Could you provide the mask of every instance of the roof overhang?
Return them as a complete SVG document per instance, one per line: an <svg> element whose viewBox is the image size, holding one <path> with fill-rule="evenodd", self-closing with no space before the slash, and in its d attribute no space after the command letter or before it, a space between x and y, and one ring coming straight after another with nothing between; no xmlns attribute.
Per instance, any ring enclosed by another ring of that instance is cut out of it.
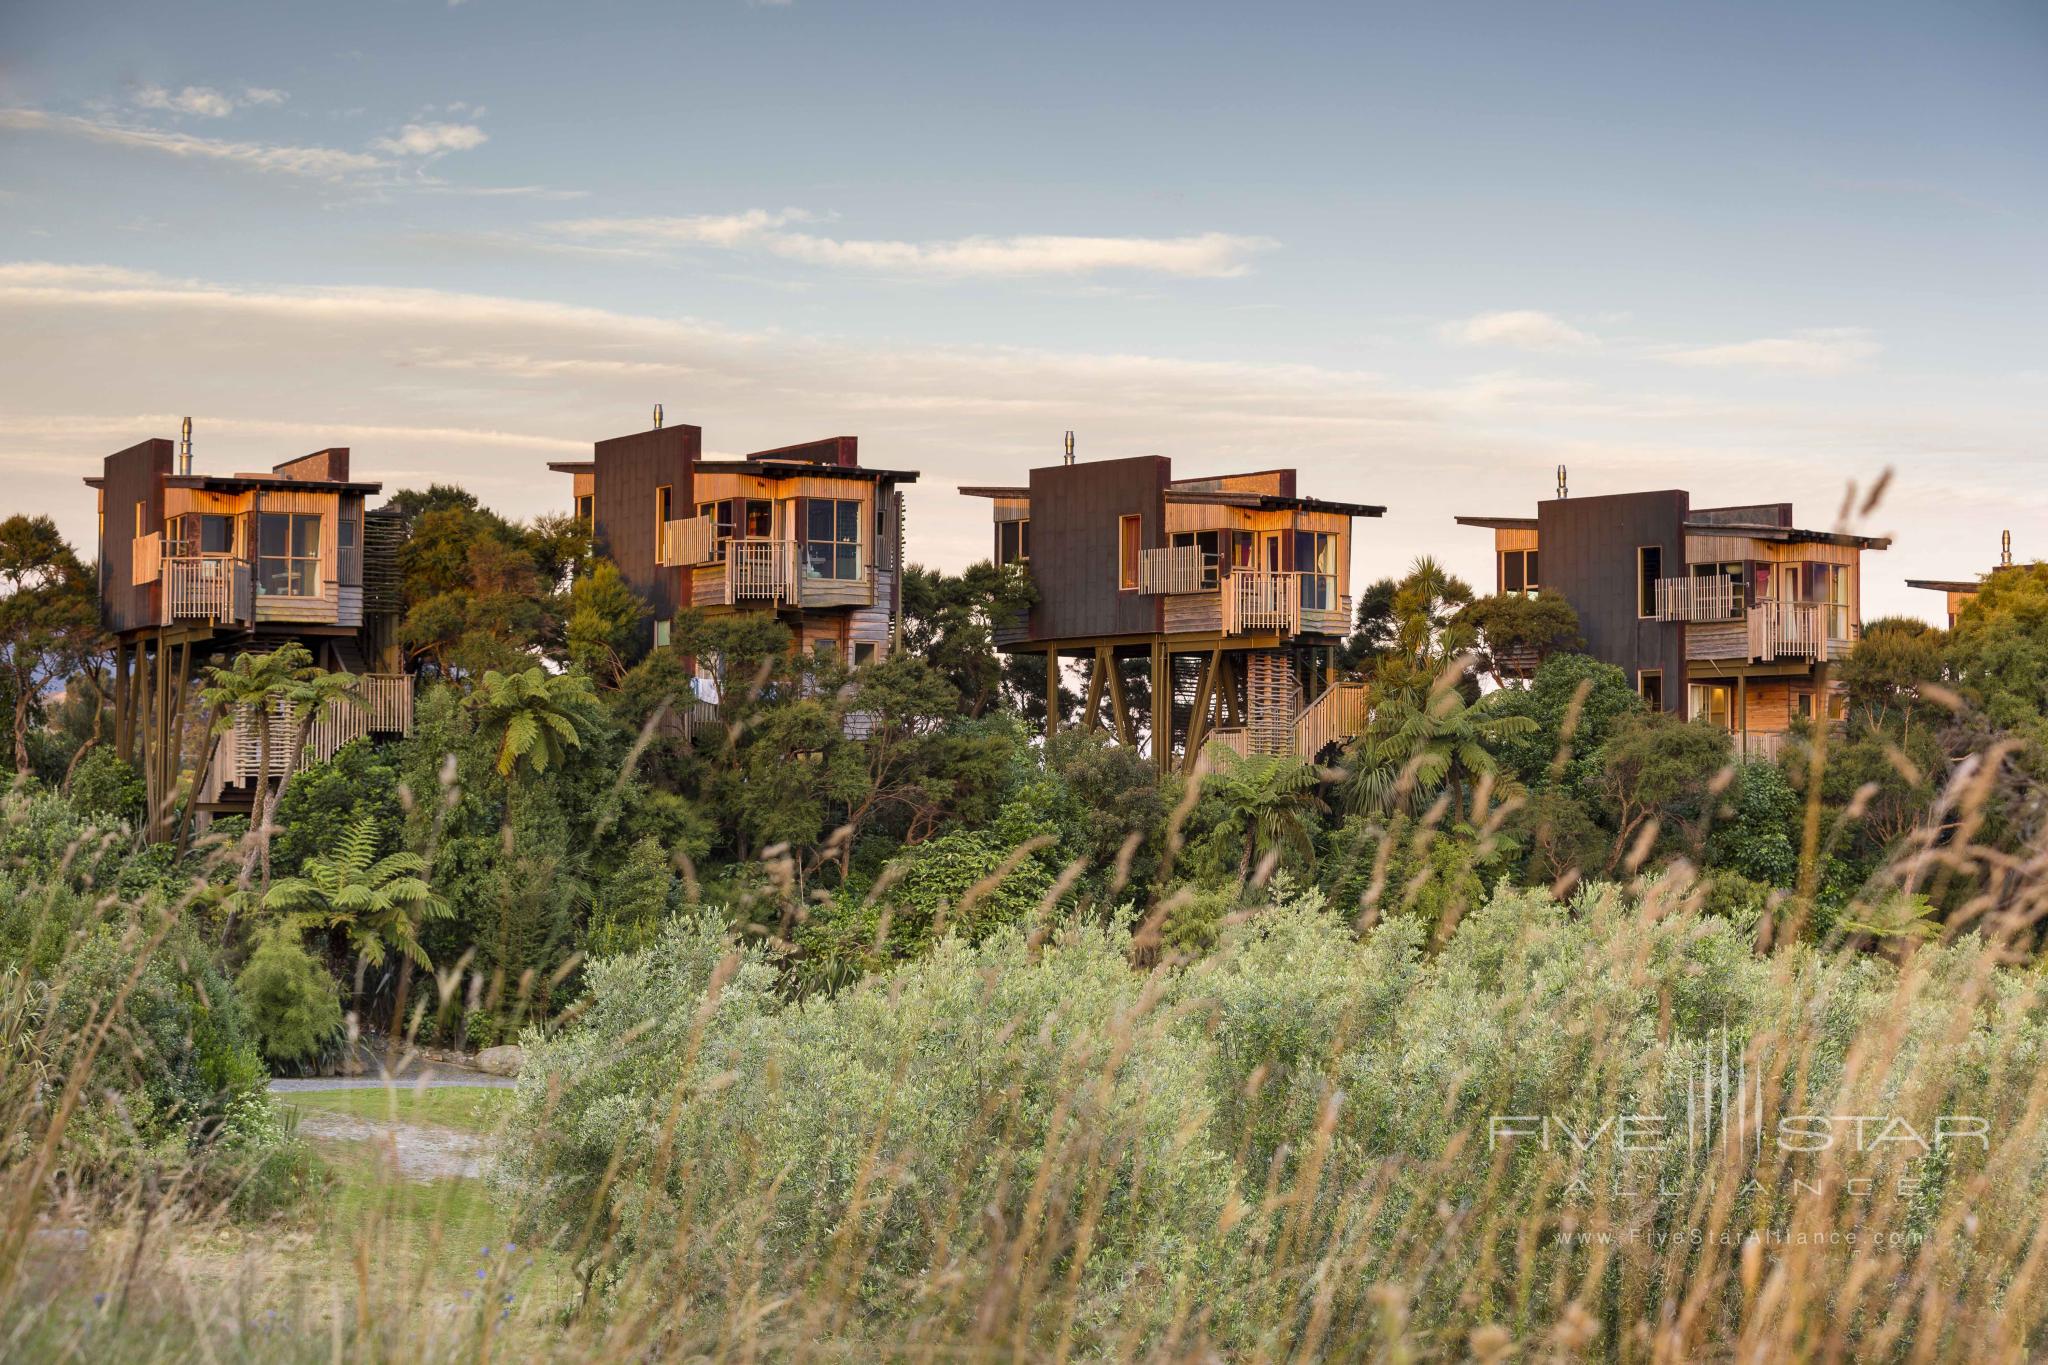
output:
<svg viewBox="0 0 2048 1365"><path fill-rule="evenodd" d="M1983 586L1980 580L1914 580L1908 579L1905 585L1911 588L1947 592L1976 592Z"/></svg>
<svg viewBox="0 0 2048 1365"><path fill-rule="evenodd" d="M1030 491L1028 486L1007 486L961 485L955 491L964 496L997 499L1029 499Z"/></svg>
<svg viewBox="0 0 2048 1365"><path fill-rule="evenodd" d="M1460 525L1499 530L1533 530L1538 528L1538 519L1534 517L1504 517L1464 516L1455 516L1455 522Z"/></svg>
<svg viewBox="0 0 2048 1365"><path fill-rule="evenodd" d="M1311 511L1358 517L1381 517L1387 511L1384 506L1340 502L1309 497L1289 497L1267 494L1213 491L1197 491L1169 486L1165 492L1165 500L1172 503L1231 506L1254 510L1279 511Z"/></svg>
<svg viewBox="0 0 2048 1365"><path fill-rule="evenodd" d="M1889 537L1861 536L1849 533L1759 524L1742 524L1687 521L1683 528L1689 533L1704 535L1726 535L1785 543L1820 543L1865 549L1882 550L1889 548Z"/></svg>
<svg viewBox="0 0 2048 1365"><path fill-rule="evenodd" d="M282 490L374 494L381 491L381 482L363 482L301 479L282 476L253 476L171 475L164 480L164 487L225 492L256 490Z"/></svg>
<svg viewBox="0 0 2048 1365"><path fill-rule="evenodd" d="M738 473L779 480L798 478L843 478L878 482L909 483L918 481L919 471L889 470L857 466L842 466L802 460L770 460L745 459L698 461L692 467L694 473Z"/></svg>
<svg viewBox="0 0 2048 1365"><path fill-rule="evenodd" d="M588 461L550 461L547 466L551 471L570 474L574 474L595 472L597 466L594 460Z"/></svg>

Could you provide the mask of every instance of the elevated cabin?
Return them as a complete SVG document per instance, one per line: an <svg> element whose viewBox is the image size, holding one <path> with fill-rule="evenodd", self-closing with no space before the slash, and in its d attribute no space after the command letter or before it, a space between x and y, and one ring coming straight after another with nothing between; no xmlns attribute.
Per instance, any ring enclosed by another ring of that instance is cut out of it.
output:
<svg viewBox="0 0 2048 1365"><path fill-rule="evenodd" d="M1906 586L1917 589L1942 592L1945 596L1945 628L1953 629L1961 612L1994 574L2013 567L2010 531L2005 531L2001 538L2001 561L1995 568L1975 579L1935 580L1915 579L1906 581Z"/></svg>
<svg viewBox="0 0 2048 1365"><path fill-rule="evenodd" d="M1561 595L1577 612L1587 652L1624 670L1652 708L1723 725L1750 757L1775 755L1795 716L1837 718L1843 713L1842 689L1829 680L1829 664L1847 655L1860 633L1861 554L1889 546L1882 538L1799 528L1789 502L1695 509L1683 489L1542 501L1533 517L1457 517L1458 523L1494 531L1497 592Z"/></svg>
<svg viewBox="0 0 2048 1365"><path fill-rule="evenodd" d="M1086 660L1090 670L1080 724L1096 726L1106 700L1110 730L1132 744L1138 727L1125 701L1125 673L1130 660L1143 660L1151 682L1151 753L1162 771L1213 741L1249 754L1289 754L1312 758L1362 728L1364 690L1336 678L1336 650L1352 625L1350 569L1353 519L1382 516L1385 508L1302 496L1292 468L1176 480L1166 457L1149 456L1034 468L1023 486L963 486L961 493L992 501L994 560L1027 566L1039 597L1026 618L998 625L997 645L1008 652L1045 655L1051 729L1059 724L1056 696L1064 660Z"/></svg>
<svg viewBox="0 0 2048 1365"><path fill-rule="evenodd" d="M104 458L102 473L84 480L99 499L99 592L103 625L116 638L116 749L125 760L140 759L151 793L151 834L168 834L161 805L177 787L195 718L193 670L200 665L294 641L306 647L318 666L360 675L363 703L317 719L313 732L313 757L323 760L348 740L368 733L409 731L412 713L412 680L403 670L394 635L399 606L396 549L402 532L394 519L365 508L381 485L351 480L348 448L329 448L276 465L268 472L225 475L192 471L189 437L180 452L166 439L148 440ZM248 810L257 760L252 719L214 746L199 781L198 810L208 812Z"/></svg>
<svg viewBox="0 0 2048 1365"><path fill-rule="evenodd" d="M700 427L677 424L596 443L591 461L550 463L551 470L572 475L576 514L589 518L597 544L652 608L654 643L666 644L675 613L689 607L714 615L746 610L773 611L790 625L798 648L837 657L857 666L887 655L900 639L903 487L917 479L916 472L867 468L859 464L857 437L841 436L724 459L704 458Z"/></svg>

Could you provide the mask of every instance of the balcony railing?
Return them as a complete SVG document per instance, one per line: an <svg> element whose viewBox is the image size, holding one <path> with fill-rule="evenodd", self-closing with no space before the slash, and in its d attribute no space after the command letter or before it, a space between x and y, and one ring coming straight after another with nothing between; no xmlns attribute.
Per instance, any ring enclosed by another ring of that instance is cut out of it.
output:
<svg viewBox="0 0 2048 1365"><path fill-rule="evenodd" d="M167 625L183 620L208 620L220 623L247 623L251 617L252 587L249 561L221 556L182 556L163 559L161 569L162 586L161 623Z"/></svg>
<svg viewBox="0 0 2048 1365"><path fill-rule="evenodd" d="M797 547L794 541L787 540L734 538L727 541L725 556L729 601L790 601L795 596Z"/></svg>
<svg viewBox="0 0 2048 1365"><path fill-rule="evenodd" d="M1211 591L1219 586L1219 559L1216 554L1204 552L1198 545L1146 549L1141 553L1139 568L1139 592L1146 594L1161 595Z"/></svg>
<svg viewBox="0 0 2048 1365"><path fill-rule="evenodd" d="M1846 604L1766 600L1749 609L1747 620L1749 654L1754 661L1771 662L1783 659L1821 661L1845 654L1853 642L1854 627Z"/></svg>
<svg viewBox="0 0 2048 1365"><path fill-rule="evenodd" d="M1659 578L1655 583L1655 616L1660 621L1705 622L1742 620L1744 595L1740 585L1726 575Z"/></svg>
<svg viewBox="0 0 2048 1365"><path fill-rule="evenodd" d="M665 566L691 566L712 562L717 556L716 520L708 515L668 521L663 528L663 543L659 562Z"/></svg>
<svg viewBox="0 0 2048 1365"><path fill-rule="evenodd" d="M1273 631L1289 635L1299 633L1301 598L1292 573L1239 570L1230 576L1224 588L1223 628L1226 634Z"/></svg>

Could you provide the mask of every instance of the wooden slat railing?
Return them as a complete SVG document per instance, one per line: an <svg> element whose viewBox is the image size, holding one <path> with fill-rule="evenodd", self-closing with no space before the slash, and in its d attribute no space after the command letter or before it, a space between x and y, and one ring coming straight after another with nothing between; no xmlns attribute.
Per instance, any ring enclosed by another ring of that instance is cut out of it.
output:
<svg viewBox="0 0 2048 1365"><path fill-rule="evenodd" d="M1750 659L1760 662L1772 662L1782 659L1818 660L1826 657L1820 604L1767 600L1751 608L1747 614Z"/></svg>
<svg viewBox="0 0 2048 1365"><path fill-rule="evenodd" d="M1726 575L1659 578L1654 584L1656 619L1663 621L1708 622L1741 619L1742 594L1738 585Z"/></svg>
<svg viewBox="0 0 2048 1365"><path fill-rule="evenodd" d="M162 560L163 536L161 532L152 532L147 535L135 537L132 542L131 557L131 585L138 586L155 582L162 574Z"/></svg>
<svg viewBox="0 0 2048 1365"><path fill-rule="evenodd" d="M246 561L216 556L168 557L163 562L162 622L167 625L180 620L211 620L217 622L241 622L247 619L243 604L246 600L250 569Z"/></svg>
<svg viewBox="0 0 2048 1365"><path fill-rule="evenodd" d="M1228 634L1274 631L1290 635L1298 633L1300 625L1300 602L1295 573L1239 570L1230 575L1224 591L1223 629Z"/></svg>
<svg viewBox="0 0 2048 1365"><path fill-rule="evenodd" d="M716 556L716 520L708 515L669 521L664 527L662 564L669 566L691 566L712 562Z"/></svg>
<svg viewBox="0 0 2048 1365"><path fill-rule="evenodd" d="M1294 751L1297 756L1312 761L1332 744L1340 744L1363 732L1367 714L1367 690L1364 684L1355 682L1337 682L1305 707L1294 720Z"/></svg>
<svg viewBox="0 0 2048 1365"><path fill-rule="evenodd" d="M749 600L787 601L792 598L795 579L794 566L796 546L793 541L784 540L735 538L728 541L726 557L728 600L734 602Z"/></svg>
<svg viewBox="0 0 2048 1365"><path fill-rule="evenodd" d="M1198 545L1145 549L1140 554L1139 575L1139 591L1145 595L1181 594L1215 590L1218 586L1218 555L1205 553Z"/></svg>

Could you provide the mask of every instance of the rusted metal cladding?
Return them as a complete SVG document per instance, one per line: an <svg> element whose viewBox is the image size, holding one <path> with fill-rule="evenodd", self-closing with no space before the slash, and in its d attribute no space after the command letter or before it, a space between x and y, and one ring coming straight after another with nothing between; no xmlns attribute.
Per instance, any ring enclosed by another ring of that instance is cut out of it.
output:
<svg viewBox="0 0 2048 1365"><path fill-rule="evenodd" d="M1164 492L1170 477L1170 461L1163 457L1149 456L1034 469L1030 476L1032 552L1031 571L1041 599L1031 614L1031 638L1039 640L1147 633L1161 631L1161 598L1122 587L1119 542L1121 518L1132 514L1140 517L1140 549L1164 546Z"/></svg>
<svg viewBox="0 0 2048 1365"><path fill-rule="evenodd" d="M163 481L172 471L175 444L167 439L150 439L106 457L103 467L103 543L100 548L103 623L110 631L123 632L156 625L154 583L132 584L133 543L138 523L137 504L141 504L140 524L144 532L161 531L164 518Z"/></svg>
<svg viewBox="0 0 2048 1365"><path fill-rule="evenodd" d="M1664 709L1682 715L1687 701L1684 624L1645 618L1640 611L1638 550L1654 545L1660 552L1659 576L1676 577L1684 575L1689 495L1681 489L1640 493L1544 501L1537 505L1543 592L1562 594L1577 612L1587 653L1623 669L1634 686L1643 672L1661 671Z"/></svg>
<svg viewBox="0 0 2048 1365"><path fill-rule="evenodd" d="M668 487L671 519L694 515L692 468L701 455L701 427L679 424L598 442L594 452L596 467L594 506L595 535L601 552L614 560L628 584L651 605L654 620L671 619L682 603L684 570L658 564L658 490Z"/></svg>

